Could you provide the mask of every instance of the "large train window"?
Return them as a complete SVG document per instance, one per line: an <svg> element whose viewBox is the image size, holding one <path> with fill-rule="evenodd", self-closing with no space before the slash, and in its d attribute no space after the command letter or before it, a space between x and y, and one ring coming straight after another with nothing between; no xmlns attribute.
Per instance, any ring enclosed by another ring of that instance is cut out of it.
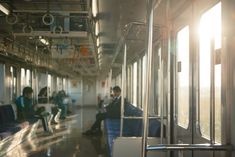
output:
<svg viewBox="0 0 235 157"><path fill-rule="evenodd" d="M132 70L133 74L133 81L132 79L133 83L132 81L133 85L133 91L132 89L133 93L132 91L133 97L132 95L133 101L134 102L132 102L134 106L137 106L137 75L138 77L137 72L137 63L136 61L133 65L133 72Z"/></svg>
<svg viewBox="0 0 235 157"><path fill-rule="evenodd" d="M67 78L63 78L63 90L67 92L66 93L68 92L68 83Z"/></svg>
<svg viewBox="0 0 235 157"><path fill-rule="evenodd" d="M57 77L57 91L63 90L62 89L62 79L59 77Z"/></svg>
<svg viewBox="0 0 235 157"><path fill-rule="evenodd" d="M138 107L141 108L142 108L142 59L140 58L138 62Z"/></svg>
<svg viewBox="0 0 235 157"><path fill-rule="evenodd" d="M162 99L163 95L162 91L163 83L162 85L163 79L162 81L163 76L162 75L163 71L161 65L162 64L161 57L162 50L160 46L159 48L158 46L157 55L155 55L156 59L155 57L156 63L156 67L155 67L157 72L156 73L155 79L157 79L157 82L155 82L155 86L156 100L157 104L156 104L154 109L156 110L154 112L158 115L162 114L161 113L161 109L163 102L162 104Z"/></svg>
<svg viewBox="0 0 235 157"><path fill-rule="evenodd" d="M25 74L26 81L25 79L26 83L25 81L25 86L31 86L32 85L32 81L31 77L32 79L31 74L31 72L28 68L26 71L26 76Z"/></svg>
<svg viewBox="0 0 235 157"><path fill-rule="evenodd" d="M215 140L220 143L221 139L221 66L220 59L221 37L221 3L219 3L206 12L201 16L200 23L199 31L200 35L199 42L200 46L199 53L199 88L200 86L199 93L200 91L199 98L199 108L200 106L199 113L199 119L201 132L203 137L210 138L210 112L213 112L210 107L214 101L215 109ZM210 90L213 89L215 90Z"/></svg>
<svg viewBox="0 0 235 157"><path fill-rule="evenodd" d="M11 101L14 101L17 95L17 71L15 67L11 66L10 69L10 93Z"/></svg>
<svg viewBox="0 0 235 157"><path fill-rule="evenodd" d="M26 85L25 76L26 78L25 73L25 69L23 68L21 68L21 86L20 84L21 88L21 92Z"/></svg>
<svg viewBox="0 0 235 157"><path fill-rule="evenodd" d="M52 89L52 76L49 74L48 73L47 80L48 78L47 85L49 89L48 93L49 91L49 96L53 95L52 94L52 91L54 91L54 89Z"/></svg>
<svg viewBox="0 0 235 157"><path fill-rule="evenodd" d="M130 66L128 66L127 71L127 80L128 78L127 82L128 86L127 87L127 96L130 102L131 100L132 102L132 94L131 96L132 88L132 83L131 85L132 75L131 76L132 67Z"/></svg>
<svg viewBox="0 0 235 157"><path fill-rule="evenodd" d="M144 99L146 92L145 94L146 89L146 85L145 87L146 83L146 73L147 75L146 68L146 63L147 59L146 54L142 59L142 106L143 108L145 101L144 103Z"/></svg>
<svg viewBox="0 0 235 157"><path fill-rule="evenodd" d="M189 28L190 27L186 26L184 28L180 30L177 34L177 94L178 92L177 99L177 105L178 125L184 128L187 128L189 124Z"/></svg>

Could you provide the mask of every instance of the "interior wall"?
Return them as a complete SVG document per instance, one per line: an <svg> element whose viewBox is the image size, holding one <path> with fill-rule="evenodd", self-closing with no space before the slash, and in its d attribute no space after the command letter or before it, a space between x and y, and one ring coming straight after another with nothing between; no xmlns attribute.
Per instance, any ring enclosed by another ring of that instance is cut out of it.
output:
<svg viewBox="0 0 235 157"><path fill-rule="evenodd" d="M68 82L68 94L71 98L74 104L77 105L82 106L83 102L82 93L82 79L80 78L76 78L78 79L70 79Z"/></svg>
<svg viewBox="0 0 235 157"><path fill-rule="evenodd" d="M96 78L90 78L84 77L83 80L83 105L86 106L93 106L97 104L96 86Z"/></svg>

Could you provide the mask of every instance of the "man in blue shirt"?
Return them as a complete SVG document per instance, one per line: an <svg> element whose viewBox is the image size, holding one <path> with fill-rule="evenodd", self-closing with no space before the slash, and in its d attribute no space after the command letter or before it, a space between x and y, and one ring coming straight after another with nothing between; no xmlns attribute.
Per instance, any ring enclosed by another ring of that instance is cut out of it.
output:
<svg viewBox="0 0 235 157"><path fill-rule="evenodd" d="M19 121L31 120L35 119L34 114L35 116L34 105L33 107L33 102L32 98L33 90L31 87L25 87L23 90L23 95L19 97L16 99L17 111L17 117Z"/></svg>
<svg viewBox="0 0 235 157"><path fill-rule="evenodd" d="M33 89L30 87L25 87L23 90L23 95L18 97L16 101L17 111L17 119L20 121L24 121L35 122L39 119L43 120L42 121L42 123L44 130L45 131L50 131L48 127L47 116L49 115L43 115L41 112L38 116L38 118L35 117L35 113L34 108L32 96L33 92Z"/></svg>

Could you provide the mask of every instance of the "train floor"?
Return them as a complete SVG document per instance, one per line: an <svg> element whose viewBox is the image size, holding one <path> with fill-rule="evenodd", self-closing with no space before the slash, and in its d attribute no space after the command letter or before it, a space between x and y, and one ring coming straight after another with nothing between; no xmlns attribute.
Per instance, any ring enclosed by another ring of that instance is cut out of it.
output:
<svg viewBox="0 0 235 157"><path fill-rule="evenodd" d="M107 150L105 146L105 140L103 136L97 137L87 137L82 135L82 132L90 127L94 121L96 112L96 107L82 107L84 108L76 109L75 113L70 115L64 120L58 124L52 125L53 133L51 134L45 133L41 127L38 128L35 135L30 139L25 140L25 141L6 154L5 157L107 157Z"/></svg>

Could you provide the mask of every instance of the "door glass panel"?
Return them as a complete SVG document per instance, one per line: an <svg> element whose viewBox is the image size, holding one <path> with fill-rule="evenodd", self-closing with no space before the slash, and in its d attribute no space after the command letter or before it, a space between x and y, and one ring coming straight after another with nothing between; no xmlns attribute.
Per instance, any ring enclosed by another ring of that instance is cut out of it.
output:
<svg viewBox="0 0 235 157"><path fill-rule="evenodd" d="M177 100L177 105L178 125L184 128L188 128L189 120L189 28L190 27L186 26L178 32L177 37L177 86L178 84L177 93L178 93Z"/></svg>
<svg viewBox="0 0 235 157"><path fill-rule="evenodd" d="M220 63L216 63L213 67L215 76L215 78L211 78L211 73L212 69L211 62L211 46L214 41L214 50L221 48L221 3L219 3L203 14L200 21L199 31L200 35L199 42L200 46L199 53L199 85L200 89L199 90L200 94L199 95L200 113L199 117L200 125L202 136L209 139L210 135L210 112L211 94L214 94L215 98L215 113L216 111L215 118L215 129L216 141L219 142L221 138L221 67ZM211 93L211 80L214 79L215 93ZM215 53L214 56L220 56ZM217 51L212 51L215 52Z"/></svg>

